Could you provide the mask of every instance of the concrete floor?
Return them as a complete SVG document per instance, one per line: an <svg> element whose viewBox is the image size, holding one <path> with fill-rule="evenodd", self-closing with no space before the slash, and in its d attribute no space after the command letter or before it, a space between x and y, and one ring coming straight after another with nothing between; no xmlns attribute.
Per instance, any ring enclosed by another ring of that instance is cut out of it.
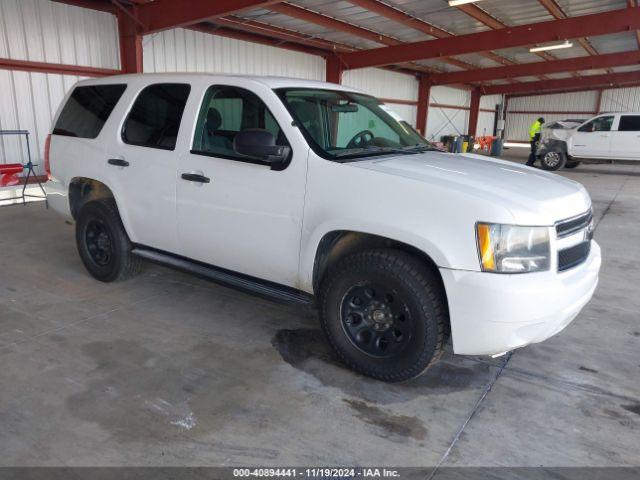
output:
<svg viewBox="0 0 640 480"><path fill-rule="evenodd" d="M517 350L510 357L493 360L448 355L424 377L404 385L389 385L362 378L338 365L319 332L314 313L279 305L157 266L148 266L142 275L125 283L105 285L91 279L82 267L74 246L73 228L39 204L0 208L0 395L0 466L187 465L364 465L424 466L640 466L640 166L584 166L561 174L582 182L592 194L598 221L596 236L605 253L600 284L593 301L565 331L544 343ZM523 152L508 151L507 155L521 157Z"/></svg>

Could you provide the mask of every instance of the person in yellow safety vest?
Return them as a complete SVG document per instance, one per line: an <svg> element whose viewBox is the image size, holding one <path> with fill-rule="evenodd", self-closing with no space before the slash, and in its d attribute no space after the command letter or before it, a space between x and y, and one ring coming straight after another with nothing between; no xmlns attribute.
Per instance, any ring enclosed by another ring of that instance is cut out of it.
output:
<svg viewBox="0 0 640 480"><path fill-rule="evenodd" d="M540 139L541 128L545 121L544 117L540 117L532 124L529 131L531 146L531 151L530 155L526 164L528 166L533 166L536 159L536 155L537 145Z"/></svg>

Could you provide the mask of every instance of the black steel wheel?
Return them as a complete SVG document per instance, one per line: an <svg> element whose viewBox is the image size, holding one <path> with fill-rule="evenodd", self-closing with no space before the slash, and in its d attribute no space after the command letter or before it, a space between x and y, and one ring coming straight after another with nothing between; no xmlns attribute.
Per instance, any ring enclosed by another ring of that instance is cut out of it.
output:
<svg viewBox="0 0 640 480"><path fill-rule="evenodd" d="M103 267L109 264L113 257L113 244L110 233L103 220L99 219L90 219L85 230L85 240L88 252L91 259L97 265Z"/></svg>
<svg viewBox="0 0 640 480"><path fill-rule="evenodd" d="M351 287L344 296L341 303L341 314L342 324L346 334L355 347L366 354L380 358L391 357L399 353L409 344L412 334L412 315L406 303L398 292L380 284L364 283Z"/></svg>
<svg viewBox="0 0 640 480"><path fill-rule="evenodd" d="M100 281L107 282L122 280L132 277L140 271L141 260L131 254L132 245L122 224L115 202L111 199L88 202L79 211L76 224L76 242L79 254L85 267L92 276Z"/></svg>
<svg viewBox="0 0 640 480"><path fill-rule="evenodd" d="M405 381L418 376L440 357L449 334L449 322L445 294L440 277L424 261L405 252L391 249L365 251L348 256L338 261L322 279L319 295L319 303L321 324L330 343L345 364L356 371L370 377L389 382Z"/></svg>

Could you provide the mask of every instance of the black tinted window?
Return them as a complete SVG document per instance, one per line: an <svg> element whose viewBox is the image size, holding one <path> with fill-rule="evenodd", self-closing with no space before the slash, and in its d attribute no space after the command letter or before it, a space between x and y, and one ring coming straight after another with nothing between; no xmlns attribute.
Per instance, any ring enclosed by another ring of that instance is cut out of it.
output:
<svg viewBox="0 0 640 480"><path fill-rule="evenodd" d="M591 132L606 131L610 131L614 120L614 116L607 116L603 117L599 117L593 120L579 128L579 132Z"/></svg>
<svg viewBox="0 0 640 480"><path fill-rule="evenodd" d="M127 85L118 84L114 85L83 86L75 88L61 112L52 134L86 138L96 138L125 90Z"/></svg>
<svg viewBox="0 0 640 480"><path fill-rule="evenodd" d="M238 156L233 147L233 141L236 134L242 130L251 129L264 129L270 132L274 137L277 145L288 146L288 142L281 129L264 103L257 95L245 89L227 86L212 86L207 91L199 114L193 146L193 151L197 153L205 153L234 158Z"/></svg>
<svg viewBox="0 0 640 480"><path fill-rule="evenodd" d="M640 115L636 115L632 116L627 115L621 117L620 124L618 130L621 131L640 131Z"/></svg>
<svg viewBox="0 0 640 480"><path fill-rule="evenodd" d="M122 136L125 142L134 145L173 150L175 146L182 116L190 90L190 84L156 84L145 88L139 95L134 104L125 123Z"/></svg>

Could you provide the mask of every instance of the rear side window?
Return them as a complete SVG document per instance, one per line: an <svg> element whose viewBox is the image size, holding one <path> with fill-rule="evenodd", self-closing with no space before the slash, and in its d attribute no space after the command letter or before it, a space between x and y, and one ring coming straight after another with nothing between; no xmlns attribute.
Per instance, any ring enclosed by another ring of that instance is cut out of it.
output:
<svg viewBox="0 0 640 480"><path fill-rule="evenodd" d="M62 110L54 128L53 134L67 136L92 139L97 137L126 88L125 84L112 84L108 85L80 86L75 88Z"/></svg>
<svg viewBox="0 0 640 480"><path fill-rule="evenodd" d="M626 115L622 115L621 118L618 130L621 131L640 131L640 115L632 115L634 116Z"/></svg>
<svg viewBox="0 0 640 480"><path fill-rule="evenodd" d="M123 126L122 137L125 143L140 146L170 150L174 150L183 113L191 88L189 84L156 84L147 87L139 94Z"/></svg>

